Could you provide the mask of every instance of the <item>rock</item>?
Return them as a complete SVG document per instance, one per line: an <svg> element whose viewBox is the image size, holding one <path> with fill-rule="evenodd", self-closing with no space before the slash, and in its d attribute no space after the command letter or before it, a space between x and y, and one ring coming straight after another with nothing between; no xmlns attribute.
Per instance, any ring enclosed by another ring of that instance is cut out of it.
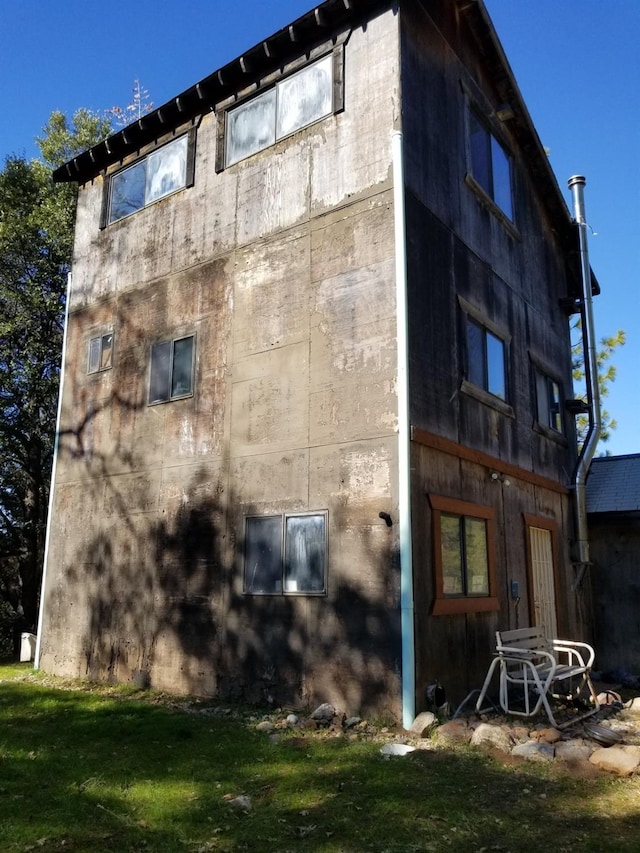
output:
<svg viewBox="0 0 640 853"><path fill-rule="evenodd" d="M637 769L640 764L640 748L635 746L612 746L614 747L596 749L590 757L589 761L600 769L615 773L620 776L629 776Z"/></svg>
<svg viewBox="0 0 640 853"><path fill-rule="evenodd" d="M556 759L567 762L580 762L588 760L594 749L579 738L574 740L562 741L558 742L555 746L555 755Z"/></svg>
<svg viewBox="0 0 640 853"><path fill-rule="evenodd" d="M549 744L553 744L562 739L561 733L556 728L548 727L531 733L532 740L536 740L539 742Z"/></svg>
<svg viewBox="0 0 640 853"><path fill-rule="evenodd" d="M331 722L336 714L335 708L330 703L323 703L315 709L310 718L318 722L323 722L327 723Z"/></svg>
<svg viewBox="0 0 640 853"><path fill-rule="evenodd" d="M398 756L404 756L416 750L416 747L407 744L395 743L387 743L380 750L381 755L385 757Z"/></svg>
<svg viewBox="0 0 640 853"><path fill-rule="evenodd" d="M445 742L467 742L471 741L472 733L464 720L457 719L446 722L437 728L436 733L438 740Z"/></svg>
<svg viewBox="0 0 640 853"><path fill-rule="evenodd" d="M507 753L511 751L511 739L508 733L498 726L482 723L473 733L471 740L472 745L481 746L492 746L502 751Z"/></svg>
<svg viewBox="0 0 640 853"><path fill-rule="evenodd" d="M228 800L229 804L234 810L249 813L252 808L252 802L249 796L243 795L238 796Z"/></svg>
<svg viewBox="0 0 640 853"><path fill-rule="evenodd" d="M526 743L516 745L512 750L512 755L523 757L529 760L548 761L553 760L555 753L554 747L550 744L545 742L531 741Z"/></svg>
<svg viewBox="0 0 640 853"><path fill-rule="evenodd" d="M530 740L532 736L530 736L529 731L525 726L519 726L515 725L511 730L511 735L514 740L519 743L524 743Z"/></svg>
<svg viewBox="0 0 640 853"><path fill-rule="evenodd" d="M294 714L289 714L286 718L286 722L289 727L296 727L299 723L299 718Z"/></svg>
<svg viewBox="0 0 640 853"><path fill-rule="evenodd" d="M347 718L344 722L342 726L346 729L350 729L356 727L361 722L361 718L356 716Z"/></svg>
<svg viewBox="0 0 640 853"><path fill-rule="evenodd" d="M425 712L421 712L415 719L410 727L410 731L418 736L422 736L424 732L433 726L437 721L436 715L432 712L427 711Z"/></svg>
<svg viewBox="0 0 640 853"><path fill-rule="evenodd" d="M276 728L273 722L269 720L263 720L256 725L256 731L263 732L271 732Z"/></svg>
<svg viewBox="0 0 640 853"><path fill-rule="evenodd" d="M620 719L629 720L640 719L640 697L636 697L626 704L619 714Z"/></svg>

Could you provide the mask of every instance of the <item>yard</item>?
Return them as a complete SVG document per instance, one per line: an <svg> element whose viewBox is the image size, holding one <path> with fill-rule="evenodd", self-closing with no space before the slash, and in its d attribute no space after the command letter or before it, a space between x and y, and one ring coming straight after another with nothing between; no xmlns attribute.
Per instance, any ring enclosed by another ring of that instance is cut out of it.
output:
<svg viewBox="0 0 640 853"><path fill-rule="evenodd" d="M185 703L149 692L71 684L39 675L26 666L0 666L0 836L3 853L67 851L94 853L162 853L222 851L345 853L431 851L636 851L640 848L640 779L621 779L598 773L577 776L560 767L498 758L469 747L421 749L405 757L384 759L379 748L393 733L383 730L383 721L371 721L345 734L294 729L268 734L255 728L267 714L255 709L220 708L208 703Z"/></svg>

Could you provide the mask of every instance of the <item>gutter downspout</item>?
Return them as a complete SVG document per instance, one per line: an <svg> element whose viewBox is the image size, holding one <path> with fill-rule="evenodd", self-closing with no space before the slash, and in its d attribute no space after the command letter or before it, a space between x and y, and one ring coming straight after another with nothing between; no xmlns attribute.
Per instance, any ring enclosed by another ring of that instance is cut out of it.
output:
<svg viewBox="0 0 640 853"><path fill-rule="evenodd" d="M404 729L409 729L415 718L415 666L413 577L411 528L410 431L408 366L409 362L408 341L406 238L403 149L403 135L401 131L394 131L392 137L392 151L394 198L394 223L397 336L398 428L398 457L400 590L402 654L402 708Z"/></svg>
<svg viewBox="0 0 640 853"><path fill-rule="evenodd" d="M59 445L61 415L64 383L69 311L69 298L73 273L69 272L67 278L62 350L61 356L60 375L53 457L52 463L45 543L43 561L43 571L41 587L36 642L34 657L34 669L39 669L41 651L47 569L53 511L54 495Z"/></svg>
<svg viewBox="0 0 640 853"><path fill-rule="evenodd" d="M574 591L579 587L586 569L590 563L586 503L586 482L588 473L600 436L602 423L597 365L597 358L591 278L587 241L587 226L585 214L584 197L585 177L578 175L569 178L568 185L573 197L574 219L578 226L583 296L581 313L585 377L589 410L589 424L586 438L579 457L575 475L575 493L577 564L578 572L574 585Z"/></svg>

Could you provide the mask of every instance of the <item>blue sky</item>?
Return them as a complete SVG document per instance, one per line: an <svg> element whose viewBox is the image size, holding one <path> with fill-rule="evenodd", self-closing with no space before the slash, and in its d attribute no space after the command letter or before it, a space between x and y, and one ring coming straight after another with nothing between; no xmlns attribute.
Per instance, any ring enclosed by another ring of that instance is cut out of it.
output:
<svg viewBox="0 0 640 853"><path fill-rule="evenodd" d="M578 173L588 177L585 198L591 233L589 245L591 263L603 290L595 302L596 333L600 337L625 329L628 344L615 355L618 376L604 405L619 423L608 444L600 447L614 453L640 453L638 383L635 371L640 371L640 83L640 0L485 0L532 117L568 204L567 178ZM311 8L310 0L278 0L229 4L207 0L112 2L107 6L82 0L0 0L0 162L9 154L36 156L34 140L55 108L70 115L81 106L98 112L131 102L133 80L139 78L157 107Z"/></svg>

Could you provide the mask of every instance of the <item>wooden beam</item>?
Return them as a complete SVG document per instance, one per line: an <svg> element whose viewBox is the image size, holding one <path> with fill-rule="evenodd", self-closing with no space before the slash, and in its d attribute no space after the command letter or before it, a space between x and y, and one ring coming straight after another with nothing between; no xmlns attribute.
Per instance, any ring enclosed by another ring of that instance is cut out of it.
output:
<svg viewBox="0 0 640 853"><path fill-rule="evenodd" d="M264 40L262 44L263 49L265 54L268 58L272 58L272 54L268 41Z"/></svg>
<svg viewBox="0 0 640 853"><path fill-rule="evenodd" d="M480 465L518 480L564 495L569 493L568 488L556 481L515 465L496 458L489 454L466 447L446 438L434 434L422 429L411 426L411 440L416 443L452 456L458 459L471 462Z"/></svg>
<svg viewBox="0 0 640 853"><path fill-rule="evenodd" d="M326 26L326 18L319 6L314 9L314 15L316 23L318 26L322 27Z"/></svg>
<svg viewBox="0 0 640 853"><path fill-rule="evenodd" d="M297 39L297 35L293 26L294 25L289 25L288 29L289 35L291 42L295 42L299 39Z"/></svg>

